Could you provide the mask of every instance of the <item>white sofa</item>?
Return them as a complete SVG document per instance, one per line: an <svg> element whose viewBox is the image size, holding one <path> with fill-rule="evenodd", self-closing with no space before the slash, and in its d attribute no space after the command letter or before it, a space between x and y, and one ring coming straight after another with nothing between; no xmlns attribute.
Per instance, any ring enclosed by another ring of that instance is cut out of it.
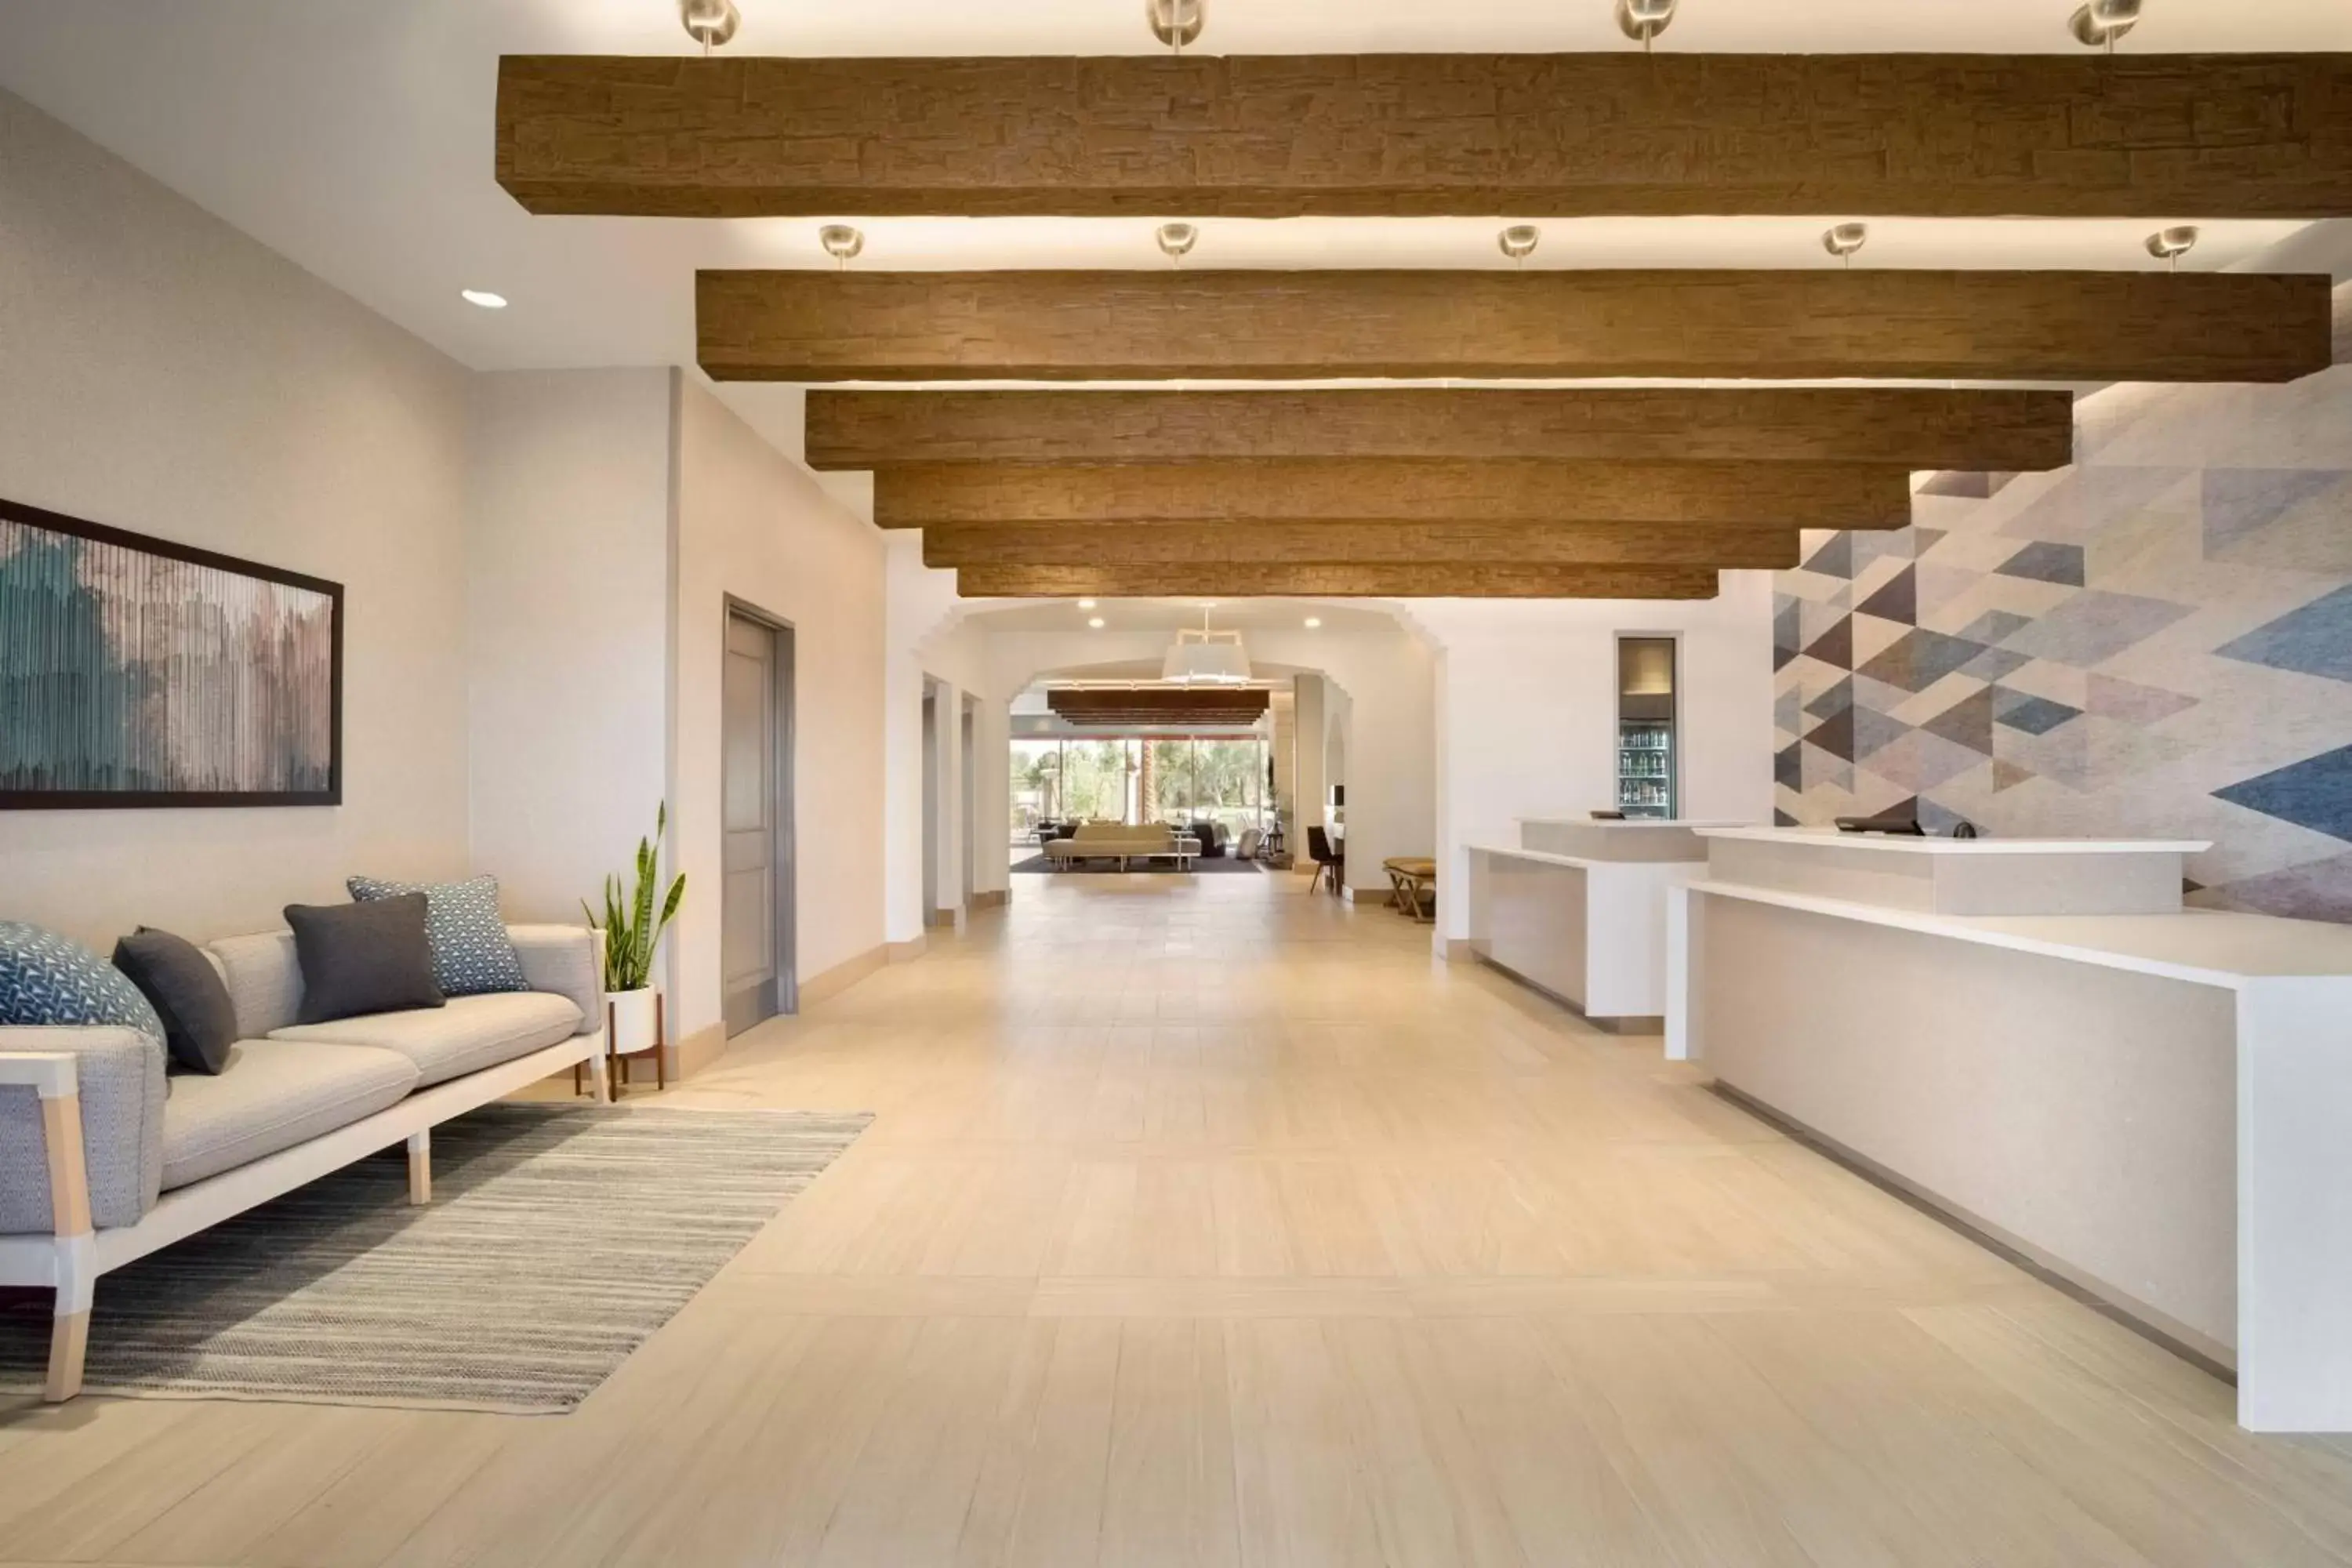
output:
<svg viewBox="0 0 2352 1568"><path fill-rule="evenodd" d="M241 1037L220 1075L166 1074L160 1041L120 1027L0 1027L0 1284L54 1288L56 1311L46 1394L53 1401L78 1394L97 1277L394 1143L407 1142L411 1202L430 1201L430 1127L579 1063L589 1066L599 1100L609 1097L598 934L583 927L509 926L530 990L451 998L445 1006L298 1025L302 981L290 931L219 939L203 949L228 986Z"/></svg>

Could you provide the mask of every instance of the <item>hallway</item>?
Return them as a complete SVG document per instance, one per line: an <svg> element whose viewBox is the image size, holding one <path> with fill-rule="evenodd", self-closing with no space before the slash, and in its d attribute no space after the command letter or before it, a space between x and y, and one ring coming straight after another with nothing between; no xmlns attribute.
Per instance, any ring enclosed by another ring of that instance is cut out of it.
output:
<svg viewBox="0 0 2352 1568"><path fill-rule="evenodd" d="M48 1412L0 1405L0 1561L303 1564L1169 1563L2292 1564L2352 1562L2352 1440L2254 1438L2232 1426L2229 1390L1718 1100L1646 1040L1608 1037L1486 970L1433 963L1424 926L1303 893L1303 878L1024 878L1013 903L797 1018L766 1026L666 1104L872 1110L871 1131L580 1411L568 1418L95 1399Z"/></svg>

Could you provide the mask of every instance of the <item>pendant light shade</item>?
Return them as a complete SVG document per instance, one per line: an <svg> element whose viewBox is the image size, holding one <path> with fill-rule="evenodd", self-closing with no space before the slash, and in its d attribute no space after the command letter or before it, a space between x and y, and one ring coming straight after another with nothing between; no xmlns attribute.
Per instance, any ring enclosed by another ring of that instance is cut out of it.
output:
<svg viewBox="0 0 2352 1568"><path fill-rule="evenodd" d="M1202 629L1182 628L1163 659L1161 679L1184 685L1225 685L1247 683L1253 676L1239 631L1212 631L1209 626L1206 608Z"/></svg>

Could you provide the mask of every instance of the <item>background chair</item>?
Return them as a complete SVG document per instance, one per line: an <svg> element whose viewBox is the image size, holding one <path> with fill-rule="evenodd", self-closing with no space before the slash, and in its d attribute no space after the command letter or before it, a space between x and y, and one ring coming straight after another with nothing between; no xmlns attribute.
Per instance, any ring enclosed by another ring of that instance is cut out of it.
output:
<svg viewBox="0 0 2352 1568"><path fill-rule="evenodd" d="M1334 896L1339 895L1344 875L1344 853L1334 849L1325 827L1313 826L1307 829L1309 855L1317 868L1310 884L1310 893L1328 878L1329 889Z"/></svg>

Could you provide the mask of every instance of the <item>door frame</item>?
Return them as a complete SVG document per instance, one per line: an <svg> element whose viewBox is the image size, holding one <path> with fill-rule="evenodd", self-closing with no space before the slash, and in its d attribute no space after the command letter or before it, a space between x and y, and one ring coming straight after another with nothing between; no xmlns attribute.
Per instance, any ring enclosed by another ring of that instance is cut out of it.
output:
<svg viewBox="0 0 2352 1568"><path fill-rule="evenodd" d="M797 858L793 758L796 721L796 633L792 622L730 594L723 596L721 636L723 644L728 622L738 618L766 629L772 636L772 802L774 853L772 858L775 994L773 1016L798 1014L796 874ZM722 1026L730 1038L740 1031L728 1026L722 995ZM725 952L722 929L720 949Z"/></svg>

